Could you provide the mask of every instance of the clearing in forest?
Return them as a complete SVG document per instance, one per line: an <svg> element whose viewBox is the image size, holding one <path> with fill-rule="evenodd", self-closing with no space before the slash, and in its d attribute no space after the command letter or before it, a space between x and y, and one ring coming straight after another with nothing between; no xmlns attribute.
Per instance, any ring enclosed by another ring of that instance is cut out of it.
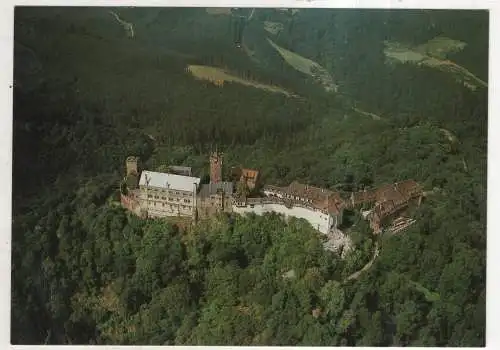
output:
<svg viewBox="0 0 500 350"><path fill-rule="evenodd" d="M292 66L295 69L314 78L319 83L324 86L325 90L329 91L333 91L337 92L338 87L334 82L332 77L327 70L317 63L298 54L281 47L268 38L268 42L272 45L288 64Z"/></svg>
<svg viewBox="0 0 500 350"><path fill-rule="evenodd" d="M475 91L479 86L488 87L487 83L476 76L465 68L445 58L448 54L460 51L466 46L466 43L444 37L437 37L421 45L414 47L407 46L398 42L384 41L385 47L384 53L389 62L410 63L420 66L425 66L453 74L456 80L460 82L470 89Z"/></svg>
<svg viewBox="0 0 500 350"><path fill-rule="evenodd" d="M269 85L245 79L235 76L220 68L208 66L198 65L189 65L187 69L194 77L198 79L207 80L218 86L222 86L226 82L233 82L248 86L250 86L272 92L276 93L280 93L290 97L297 97L297 96L281 88L281 87Z"/></svg>

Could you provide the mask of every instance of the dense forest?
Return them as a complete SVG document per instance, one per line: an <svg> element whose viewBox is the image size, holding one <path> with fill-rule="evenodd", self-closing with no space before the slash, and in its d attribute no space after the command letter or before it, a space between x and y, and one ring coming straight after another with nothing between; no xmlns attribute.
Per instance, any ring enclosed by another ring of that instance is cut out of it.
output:
<svg viewBox="0 0 500 350"><path fill-rule="evenodd" d="M15 24L11 343L20 344L404 346L485 346L486 301L486 229L487 87L472 91L444 71L411 64L387 64L383 42L389 39L416 45L442 35L466 43L466 48L447 57L487 82L488 73L488 12L480 11L303 10L299 12L258 9L240 31L246 49L235 47L234 39L240 16L210 14L203 8L15 8ZM233 164L260 169L265 183L283 185L295 180L324 187L357 189L413 178L431 193L414 214L418 222L401 235L374 237L365 222L354 215L350 234L356 248L344 258L322 248L323 237L300 219L285 222L278 216L221 216L184 230L167 221L135 218L118 205L118 189L127 155L139 155L144 167L153 170L165 164L190 165L199 177L208 174L208 153L216 145L225 152L226 173ZM318 62L329 71L339 86L338 93L329 93L286 63L266 41L265 21L281 21L284 30L272 40L288 49ZM185 69L190 64L215 66L263 83L277 85L298 95L292 97L230 82L221 87L193 78ZM352 281L345 278L365 265L377 244L381 252L371 268ZM129 36L110 10L134 26L134 37ZM357 113L361 109L380 117Z"/></svg>

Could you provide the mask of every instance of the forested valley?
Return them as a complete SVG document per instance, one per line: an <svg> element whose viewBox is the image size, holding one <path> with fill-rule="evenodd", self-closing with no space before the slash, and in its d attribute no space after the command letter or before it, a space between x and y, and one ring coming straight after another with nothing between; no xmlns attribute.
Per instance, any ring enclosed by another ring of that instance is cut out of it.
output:
<svg viewBox="0 0 500 350"><path fill-rule="evenodd" d="M201 8L15 8L14 58L11 342L17 344L406 346L485 346L486 301L486 242L487 88L469 89L444 71L407 63L389 64L384 56L384 41L390 39L416 45L441 35L467 43L466 48L447 57L487 82L488 74L488 12L482 11L303 10L295 13L258 8L243 30L243 48L234 47L234 18L230 15L213 15ZM415 212L417 223L400 235L373 237L366 222L356 217L351 234L356 248L344 259L322 247L322 236L301 220L283 221L279 216L219 217L186 230L162 220L140 220L119 206L119 186L128 154L139 156L145 168L153 170L164 164L189 165L200 178L208 174L208 154L216 146L225 152L225 172L234 164L261 170L264 183L283 185L295 180L329 188L359 189L412 178L432 193ZM338 93L328 92L289 65L267 44L263 21L281 21L284 29L273 41L324 66L339 85ZM297 95L288 96L230 82L221 87L193 78L185 69L190 64L216 66L263 83L277 85ZM366 265L377 243L381 252L371 268L352 281L345 278ZM108 11L112 10L135 27L131 38ZM379 116L375 119L357 109Z"/></svg>

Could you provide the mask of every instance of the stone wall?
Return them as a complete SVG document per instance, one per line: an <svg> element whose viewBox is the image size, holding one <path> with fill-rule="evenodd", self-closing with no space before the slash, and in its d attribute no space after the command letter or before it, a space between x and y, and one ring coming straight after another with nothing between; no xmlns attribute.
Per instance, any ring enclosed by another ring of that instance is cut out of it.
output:
<svg viewBox="0 0 500 350"><path fill-rule="evenodd" d="M310 223L313 228L325 234L329 232L331 226L335 224L335 218L318 210L312 210L305 207L294 206L288 207L282 204L274 203L268 200L258 204L247 204L242 206L238 205L233 205L232 210L236 213L241 214L254 213L257 215L262 215L266 213L274 212L285 215L285 217L290 217L290 216L304 219Z"/></svg>
<svg viewBox="0 0 500 350"><path fill-rule="evenodd" d="M139 203L133 195L132 196L128 196L123 194L120 194L122 206L132 212L138 215L140 215L140 205Z"/></svg>
<svg viewBox="0 0 500 350"><path fill-rule="evenodd" d="M208 217L214 215L218 213L224 212L228 213L232 211L232 198L233 197L221 194L216 194L218 195L214 195L207 197L203 198L197 197L197 206L198 214L202 217Z"/></svg>
<svg viewBox="0 0 500 350"><path fill-rule="evenodd" d="M162 188L148 187L147 191L146 188L141 186L141 188L138 192L137 198L143 210L147 210L148 216L153 217L165 217L180 216L191 217L194 215L194 211L196 204L196 197L193 192L176 190L171 189L167 190Z"/></svg>

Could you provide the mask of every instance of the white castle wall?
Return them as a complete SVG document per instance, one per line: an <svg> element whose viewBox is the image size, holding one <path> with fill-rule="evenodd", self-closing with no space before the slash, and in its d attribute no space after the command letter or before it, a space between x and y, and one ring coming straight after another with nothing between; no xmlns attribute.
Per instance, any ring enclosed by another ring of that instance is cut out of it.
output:
<svg viewBox="0 0 500 350"><path fill-rule="evenodd" d="M262 215L268 212L274 212L283 214L287 217L291 216L304 219L310 223L314 229L316 229L322 233L326 234L334 223L334 218L331 216L318 211L296 206L289 208L281 204L266 204L247 205L243 207L232 205L233 212L240 214L244 214L253 212L257 215Z"/></svg>

